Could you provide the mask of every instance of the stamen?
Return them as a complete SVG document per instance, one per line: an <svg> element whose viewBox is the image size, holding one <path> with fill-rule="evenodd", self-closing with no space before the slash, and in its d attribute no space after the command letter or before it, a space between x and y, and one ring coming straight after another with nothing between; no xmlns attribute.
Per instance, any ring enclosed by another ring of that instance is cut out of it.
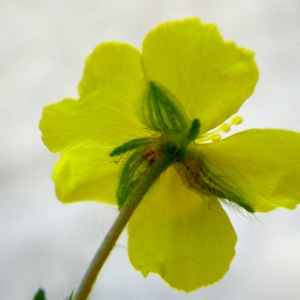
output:
<svg viewBox="0 0 300 300"><path fill-rule="evenodd" d="M216 142L222 139L222 138L220 134L205 134L200 137L200 138L196 140L198 144L199 143L204 143L209 141L212 142Z"/></svg>
<svg viewBox="0 0 300 300"><path fill-rule="evenodd" d="M229 121L231 122L227 123L226 122L222 124L214 130L208 132L200 136L200 138L196 140L198 144L199 143L204 143L209 141L212 142L217 142L221 140L222 139L222 135L221 137L220 133L225 132L225 133L230 131L231 127L232 126L241 124L243 120L243 118L239 116L235 116Z"/></svg>

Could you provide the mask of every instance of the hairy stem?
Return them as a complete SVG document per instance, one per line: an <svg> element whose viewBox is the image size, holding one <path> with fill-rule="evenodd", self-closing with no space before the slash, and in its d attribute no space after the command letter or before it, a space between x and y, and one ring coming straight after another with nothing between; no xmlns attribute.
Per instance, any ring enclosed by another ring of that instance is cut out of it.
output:
<svg viewBox="0 0 300 300"><path fill-rule="evenodd" d="M125 227L134 211L149 189L158 177L171 165L174 160L170 155L163 154L152 166L138 185L130 194L122 207L118 216L110 230L98 250L85 274L79 287L72 300L86 300L91 292L94 284L101 269L113 248L120 235Z"/></svg>

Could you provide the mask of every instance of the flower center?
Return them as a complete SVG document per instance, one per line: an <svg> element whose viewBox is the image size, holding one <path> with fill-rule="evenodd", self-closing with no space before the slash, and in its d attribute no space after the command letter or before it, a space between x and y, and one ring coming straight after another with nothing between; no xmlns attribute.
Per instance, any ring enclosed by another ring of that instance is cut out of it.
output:
<svg viewBox="0 0 300 300"><path fill-rule="evenodd" d="M169 165L173 165L187 186L203 194L215 196L219 198L226 198L241 205L241 201L231 192L231 189L225 189L226 184L209 172L200 156L195 152L189 147L190 142L201 143L206 143L215 142L221 140L221 132L228 132L233 125L237 125L242 122L242 118L238 116L233 117L229 123L223 123L216 129L206 133L198 137L201 125L199 119L190 120L181 104L171 92L159 83L142 81L138 98L140 105L140 117L143 124L149 129L154 131L156 135L152 137L133 139L114 149L109 155L112 157L125 154L125 161L123 165L117 191L117 200L120 208L122 207L134 189L139 188L142 181L151 171L161 159L166 159Z"/></svg>

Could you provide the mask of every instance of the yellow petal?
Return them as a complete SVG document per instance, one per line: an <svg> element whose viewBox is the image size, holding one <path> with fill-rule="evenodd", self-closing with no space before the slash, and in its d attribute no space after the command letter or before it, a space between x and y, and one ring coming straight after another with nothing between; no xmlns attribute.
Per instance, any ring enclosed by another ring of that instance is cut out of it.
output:
<svg viewBox="0 0 300 300"><path fill-rule="evenodd" d="M132 114L121 105L113 103L123 95L116 90L107 90L105 89L82 100L78 100L66 99L58 103L47 106L44 109L40 124L40 128L43 134L42 137L44 144L53 152L60 152L75 146L79 146L96 145L106 147L115 147L120 145L127 141L132 139L149 135L145 130L134 114Z"/></svg>
<svg viewBox="0 0 300 300"><path fill-rule="evenodd" d="M95 200L112 204L116 204L115 197L115 193L118 181L119 167L115 162L108 158L109 153L111 149L107 149L91 146L86 147L75 147L69 150L64 151L60 159L57 163L54 170L53 176L56 186L56 191L58 199L65 203L68 203L83 200Z"/></svg>
<svg viewBox="0 0 300 300"><path fill-rule="evenodd" d="M228 217L219 204L214 198L205 198L186 188L173 168L169 168L146 198L139 205L130 220L128 229L129 235L128 246L129 256L133 266L147 276L149 272L157 273L169 284L174 288L188 292L213 283L221 279L228 270L231 261L235 253L234 248L236 241L236 236Z"/></svg>
<svg viewBox="0 0 300 300"><path fill-rule="evenodd" d="M129 44L114 42L107 42L101 44L94 49L90 56L86 59L86 63L82 80L79 85L79 93L81 97L85 97L102 89L103 87L115 89L116 88L124 94L123 99L116 99L115 102L121 104L127 95L126 105L130 105L131 97L143 75L140 64L140 52Z"/></svg>
<svg viewBox="0 0 300 300"><path fill-rule="evenodd" d="M80 85L80 91L83 98L79 100L67 99L61 102L45 107L40 124L40 128L43 134L42 139L51 151L56 152L75 146L84 146L88 144L94 144L106 147L116 147L127 141L138 137L147 135L142 128L143 127L136 117L132 103L132 98L141 79L140 56L138 51L126 44L110 43L105 43L97 47L87 61L87 65L83 79Z"/></svg>
<svg viewBox="0 0 300 300"><path fill-rule="evenodd" d="M196 18L179 21L168 22L158 26L147 35L143 43L142 62L144 73L148 80L158 82L172 92L182 103L190 119L200 118L201 134L219 125L237 111L246 99L253 93L255 85L258 79L258 70L251 51L238 47L232 42L225 43L214 25L204 25Z"/></svg>
<svg viewBox="0 0 300 300"><path fill-rule="evenodd" d="M256 129L244 131L213 144L199 146L198 149L205 162L206 166L216 178L220 178L246 203L259 212L266 212L279 207L293 209L300 201L300 134L292 131L265 129L267 130L261 130Z"/></svg>

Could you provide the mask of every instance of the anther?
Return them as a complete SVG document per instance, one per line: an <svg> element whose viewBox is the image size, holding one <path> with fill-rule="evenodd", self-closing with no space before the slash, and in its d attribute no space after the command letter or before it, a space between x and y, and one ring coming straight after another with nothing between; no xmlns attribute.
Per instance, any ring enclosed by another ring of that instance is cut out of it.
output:
<svg viewBox="0 0 300 300"><path fill-rule="evenodd" d="M210 139L212 142L216 142L221 140L222 138L220 134L215 134L211 136Z"/></svg>
<svg viewBox="0 0 300 300"><path fill-rule="evenodd" d="M231 122L230 120L231 125L238 125L242 123L243 119L242 117L238 116L234 116L231 120Z"/></svg>
<svg viewBox="0 0 300 300"><path fill-rule="evenodd" d="M220 125L219 128L220 131L226 132L230 131L231 127L229 124L225 123L224 123Z"/></svg>

